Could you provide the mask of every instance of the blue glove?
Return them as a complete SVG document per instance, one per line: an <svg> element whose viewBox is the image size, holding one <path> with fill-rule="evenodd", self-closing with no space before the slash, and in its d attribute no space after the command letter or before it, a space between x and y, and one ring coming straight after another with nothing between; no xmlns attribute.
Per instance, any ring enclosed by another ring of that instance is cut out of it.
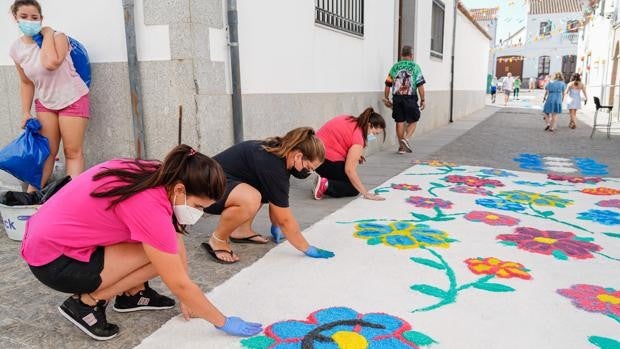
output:
<svg viewBox="0 0 620 349"><path fill-rule="evenodd" d="M271 233L273 240L276 244L278 244L284 241L286 238L283 233L279 226L275 226L277 225L272 225L271 228Z"/></svg>
<svg viewBox="0 0 620 349"><path fill-rule="evenodd" d="M224 326L215 328L221 330L230 335L246 337L255 335L263 331L262 325L258 323L247 322L238 317L227 317Z"/></svg>
<svg viewBox="0 0 620 349"><path fill-rule="evenodd" d="M309 248L304 252L306 256L308 256L314 258L320 258L325 259L334 257L335 255L333 252L321 249L313 246L309 246Z"/></svg>

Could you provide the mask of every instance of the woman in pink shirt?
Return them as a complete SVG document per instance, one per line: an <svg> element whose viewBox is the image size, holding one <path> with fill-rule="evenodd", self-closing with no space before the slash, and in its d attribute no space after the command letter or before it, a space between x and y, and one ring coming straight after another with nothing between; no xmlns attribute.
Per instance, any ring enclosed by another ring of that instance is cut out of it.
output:
<svg viewBox="0 0 620 349"><path fill-rule="evenodd" d="M42 125L41 134L49 140L50 154L44 166L41 187L45 185L51 174L61 139L66 162L66 170L68 175L75 177L84 170L83 142L89 115L89 89L76 71L69 53L70 49L67 36L48 27L41 27L42 19L41 7L36 0L16 0L11 7L11 11L21 31L24 35L15 41L10 49L10 55L14 61L21 81L20 87L22 111L21 127L24 127L27 119L31 118L31 106L34 98L36 115ZM40 49L32 37L40 33L44 38ZM34 191L33 186L28 191Z"/></svg>
<svg viewBox="0 0 620 349"><path fill-rule="evenodd" d="M326 155L323 164L315 170L319 175L314 186L313 193L315 199L320 200L326 195L337 197L355 196L361 194L363 198L373 200L384 200L384 198L367 191L360 179L357 172L357 166L365 161L363 151L367 144L367 140L381 133L385 131L386 123L382 116L369 107L359 116L343 115L337 116L329 121L318 130L317 135L324 143Z"/></svg>
<svg viewBox="0 0 620 349"><path fill-rule="evenodd" d="M93 167L71 181L42 206L28 221L20 253L38 280L56 291L73 294L57 309L63 316L92 338L103 341L112 338L120 332L118 326L107 322L105 310L110 299L116 296L113 309L118 312L128 312L146 309L167 309L175 305L174 300L159 294L148 286L147 281L158 276L181 302L180 307L186 320L192 315L208 320L219 329L231 335L250 336L262 331L261 324L246 322L237 317L226 317L206 298L201 290L189 277L183 235L183 225L195 224L203 214L203 210L224 195L226 179L222 168L217 162L186 145L174 147L163 162L135 160L112 160Z"/></svg>

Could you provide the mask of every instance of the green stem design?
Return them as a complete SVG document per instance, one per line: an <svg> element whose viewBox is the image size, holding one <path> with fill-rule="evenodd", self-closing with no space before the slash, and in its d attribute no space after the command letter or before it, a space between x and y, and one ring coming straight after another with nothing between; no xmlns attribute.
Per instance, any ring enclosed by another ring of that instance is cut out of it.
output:
<svg viewBox="0 0 620 349"><path fill-rule="evenodd" d="M477 284L485 283L495 277L493 276L495 275L487 275L474 282L473 282L459 286L456 291L460 291L474 286Z"/></svg>
<svg viewBox="0 0 620 349"><path fill-rule="evenodd" d="M549 220L565 225L593 234L595 234L593 232L578 225L563 221L557 219L549 216L546 216L542 211L538 210L533 207L532 203L529 203L528 206L532 211L536 213L535 215L526 213L524 212L520 212L521 214L528 215L528 216L541 218Z"/></svg>
<svg viewBox="0 0 620 349"><path fill-rule="evenodd" d="M620 262L620 259L609 256L601 252L592 252L594 253L602 256L607 258L611 260L618 261ZM618 320L620 323L620 318L615 319Z"/></svg>
<svg viewBox="0 0 620 349"><path fill-rule="evenodd" d="M545 192L545 194L556 193L560 193L564 194L572 192L579 192L579 190L553 190Z"/></svg>
<svg viewBox="0 0 620 349"><path fill-rule="evenodd" d="M439 188L445 188L446 186L436 183L431 183L431 187L427 190L429 194L435 197L438 197L438 195L434 193L434 189L435 190Z"/></svg>
<svg viewBox="0 0 620 349"><path fill-rule="evenodd" d="M620 317L613 314L607 314L607 316L619 323L620 323Z"/></svg>
<svg viewBox="0 0 620 349"><path fill-rule="evenodd" d="M375 188L374 190L374 194L377 195L384 192L389 192L389 191L391 188L391 186L387 186L389 187L383 187Z"/></svg>

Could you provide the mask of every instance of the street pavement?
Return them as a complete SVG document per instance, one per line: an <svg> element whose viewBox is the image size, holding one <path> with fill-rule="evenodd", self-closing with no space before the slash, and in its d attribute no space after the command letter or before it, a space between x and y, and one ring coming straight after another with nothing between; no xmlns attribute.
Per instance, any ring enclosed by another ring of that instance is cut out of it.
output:
<svg viewBox="0 0 620 349"><path fill-rule="evenodd" d="M609 165L609 177L620 177L620 136L614 135L609 139L598 133L593 140L589 138L589 127L581 122L576 130L567 129L566 115L561 128L554 134L544 132L541 111L535 107L540 99L539 94L524 92L521 101L514 101L507 107L489 106L463 119L425 134L415 135L412 142L414 154L397 155L394 148L386 148L369 156L366 164L360 167L360 176L368 187L377 186L409 167L414 160L439 159L466 165L475 165L523 171L513 159L522 153L528 153L570 158L577 156L593 158L598 162ZM108 308L108 320L119 325L121 329L119 336L111 341L96 343L87 337L59 315L56 308L67 296L50 290L35 280L19 256L19 243L9 240L3 232L0 236L0 342L0 348L126 348L134 346L179 312L177 308L162 311L119 314ZM233 249L241 258L241 262L234 265L220 265L210 261L199 244L207 240L217 221L217 217L206 217L193 227L186 241L192 278L207 292L263 256L273 245L234 245ZM311 197L312 180L301 181L293 180L291 188L291 206L303 230L356 198L326 199L316 202ZM278 300L267 294L256 294L249 288L238 291L238 297L251 297L257 302L269 302L277 306ZM268 234L269 224L264 207L257 217L254 227L258 233ZM265 275L265 281L280 282L286 288L286 280L279 280L277 275ZM163 293L168 293L159 280L154 280L152 286Z"/></svg>

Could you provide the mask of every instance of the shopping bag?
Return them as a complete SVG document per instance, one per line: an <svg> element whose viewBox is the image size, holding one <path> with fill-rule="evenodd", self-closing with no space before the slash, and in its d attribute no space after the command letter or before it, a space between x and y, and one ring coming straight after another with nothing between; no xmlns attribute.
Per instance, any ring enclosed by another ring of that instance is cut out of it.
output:
<svg viewBox="0 0 620 349"><path fill-rule="evenodd" d="M27 120L24 132L16 139L1 150L0 151L0 169L9 173L18 179L31 185L39 190L41 189L42 174L44 165L50 153L49 143L47 139L39 133L41 125L37 119L32 118Z"/></svg>

